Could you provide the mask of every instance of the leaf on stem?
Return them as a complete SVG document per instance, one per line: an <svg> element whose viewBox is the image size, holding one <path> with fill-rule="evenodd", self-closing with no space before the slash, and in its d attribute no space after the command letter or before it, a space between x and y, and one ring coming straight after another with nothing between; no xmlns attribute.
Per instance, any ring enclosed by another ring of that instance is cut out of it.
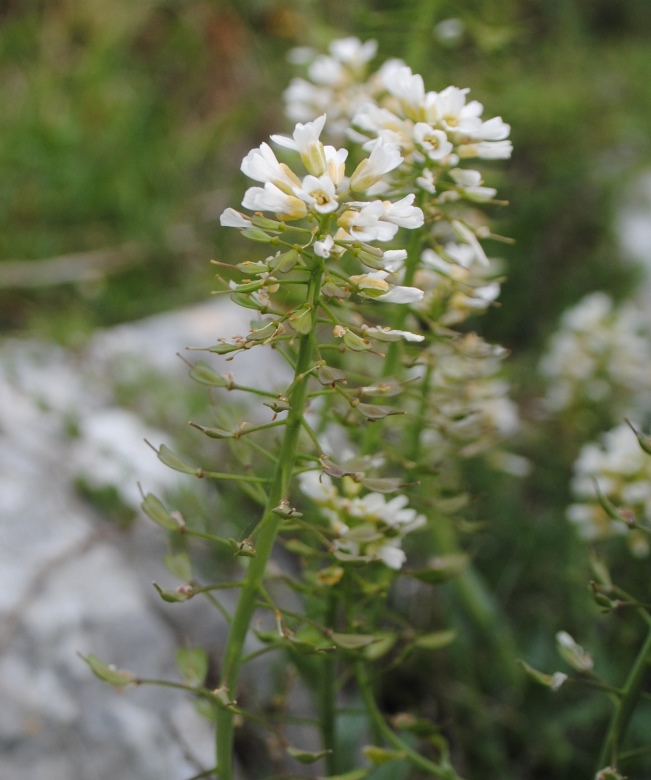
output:
<svg viewBox="0 0 651 780"><path fill-rule="evenodd" d="M517 662L521 667L527 676L539 684L549 688L554 691L558 690L567 679L567 675L561 672L557 672L551 675L542 672L534 668L519 658Z"/></svg>
<svg viewBox="0 0 651 780"><path fill-rule="evenodd" d="M168 603L181 603L186 601L193 597L194 593L192 586L188 585L184 585L175 590L169 590L163 589L155 582L151 583L162 599Z"/></svg>
<svg viewBox="0 0 651 780"><path fill-rule="evenodd" d="M146 515L154 522L166 530L171 531L179 531L181 526L171 513L167 511L161 501L155 495L148 493L141 504L141 508Z"/></svg>
<svg viewBox="0 0 651 780"><path fill-rule="evenodd" d="M376 635L346 634L333 632L329 636L335 644L342 649L349 650L360 650L380 640Z"/></svg>
<svg viewBox="0 0 651 780"><path fill-rule="evenodd" d="M333 386L338 382L346 382L347 376L345 372L335 368L325 365L323 365L318 368L317 375L318 381L325 386Z"/></svg>
<svg viewBox="0 0 651 780"><path fill-rule="evenodd" d="M81 656L84 661L88 664L92 672L101 680L117 688L122 688L139 683L134 674L125 670L118 670L112 665L108 665L103 662L92 653L87 656Z"/></svg>
<svg viewBox="0 0 651 780"><path fill-rule="evenodd" d="M303 764L311 764L332 753L332 750L329 749L316 752L312 752L290 747L287 747L287 753L297 761Z"/></svg>
<svg viewBox="0 0 651 780"><path fill-rule="evenodd" d="M386 418L388 416L404 414L404 410L386 406L382 406L363 403L358 403L353 406L369 421L374 421Z"/></svg>
<svg viewBox="0 0 651 780"><path fill-rule="evenodd" d="M404 758L405 754L404 752L371 745L363 747L362 752L367 759L375 766L380 766L387 763Z"/></svg>
<svg viewBox="0 0 651 780"><path fill-rule="evenodd" d="M202 470L194 467L186 463L173 453L166 445L162 444L157 452L157 455L160 461L174 470L191 475L199 477L203 474Z"/></svg>
<svg viewBox="0 0 651 780"><path fill-rule="evenodd" d="M448 646L454 642L457 636L456 630L452 629L442 631L429 633L421 635L414 640L413 645L415 647L428 650L437 650Z"/></svg>
<svg viewBox="0 0 651 780"><path fill-rule="evenodd" d="M192 368L189 373L190 377L201 384L217 387L229 387L231 381L224 375L216 372L206 363L202 361L198 361Z"/></svg>

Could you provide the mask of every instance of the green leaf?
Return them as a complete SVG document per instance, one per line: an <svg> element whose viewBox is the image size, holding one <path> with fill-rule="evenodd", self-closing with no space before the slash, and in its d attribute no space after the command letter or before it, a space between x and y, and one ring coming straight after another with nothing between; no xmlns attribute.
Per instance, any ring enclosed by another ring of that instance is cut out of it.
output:
<svg viewBox="0 0 651 780"><path fill-rule="evenodd" d="M160 447L157 453L159 460L172 469L177 471L195 476L199 476L200 470L184 462L167 447L163 443Z"/></svg>
<svg viewBox="0 0 651 780"><path fill-rule="evenodd" d="M268 272L269 268L267 264L263 262L254 262L246 260L241 263L235 265L236 268L243 273L248 274L256 275Z"/></svg>
<svg viewBox="0 0 651 780"><path fill-rule="evenodd" d="M381 493L391 493L405 487L405 483L400 478L368 478L364 477L360 479L361 484L368 489L374 492Z"/></svg>
<svg viewBox="0 0 651 780"><path fill-rule="evenodd" d="M193 422L189 424L210 438L217 439L223 439L232 438L235 436L234 432L222 428L214 427L206 427Z"/></svg>
<svg viewBox="0 0 651 780"><path fill-rule="evenodd" d="M300 255L295 249L291 249L286 252L276 255L268 260L269 267L272 271L280 273L285 273L291 270L295 266L299 259Z"/></svg>
<svg viewBox="0 0 651 780"><path fill-rule="evenodd" d="M329 386L334 385L338 382L346 382L347 378L346 373L338 369L325 365L323 365L318 368L317 375L318 381L325 386Z"/></svg>
<svg viewBox="0 0 651 780"><path fill-rule="evenodd" d="M88 664L94 674L103 681L117 688L122 688L133 684L137 684L137 678L131 672L117 669L111 665L107 665L91 653L87 657L82 656L83 660Z"/></svg>
<svg viewBox="0 0 651 780"><path fill-rule="evenodd" d="M228 387L231 383L229 379L213 370L208 364L202 361L198 361L192 368L189 373L190 377L201 384L218 387Z"/></svg>
<svg viewBox="0 0 651 780"><path fill-rule="evenodd" d="M142 511L154 522L166 530L171 531L178 531L180 527L178 523L165 508L161 501L157 497L149 492L141 504Z"/></svg>
<svg viewBox="0 0 651 780"><path fill-rule="evenodd" d="M380 766L389 762L401 759L405 757L405 752L393 750L371 745L363 747L362 751L365 757L375 766Z"/></svg>
<svg viewBox="0 0 651 780"><path fill-rule="evenodd" d="M195 594L191 586L183 586L179 589L171 590L162 589L156 582L152 582L153 586L164 601L168 603L181 603L190 599Z"/></svg>
<svg viewBox="0 0 651 780"><path fill-rule="evenodd" d="M289 747L288 746L287 753L294 759L303 764L312 764L325 756L331 754L333 750L324 750L317 752L311 752Z"/></svg>
<svg viewBox="0 0 651 780"><path fill-rule="evenodd" d="M376 634L376 641L364 648L364 656L366 659L374 661L380 658L388 652L394 645L397 639L397 634L392 632L385 632Z"/></svg>
<svg viewBox="0 0 651 780"><path fill-rule="evenodd" d="M329 636L335 644L342 649L351 650L356 650L364 648L378 641L378 637L374 635L348 634L333 633Z"/></svg>
<svg viewBox="0 0 651 780"><path fill-rule="evenodd" d="M243 348L241 344L235 344L224 342L208 348L207 352L208 351L212 353L221 355L226 354L240 350Z"/></svg>
<svg viewBox="0 0 651 780"><path fill-rule="evenodd" d="M241 231L241 235L245 236L250 239L256 241L266 243L270 243L274 238L262 230L257 228L246 228Z"/></svg>
<svg viewBox="0 0 651 780"><path fill-rule="evenodd" d="M198 688L203 685L208 671L208 657L206 651L202 648L180 648L176 654L176 660L177 666L182 676L187 683Z"/></svg>
<svg viewBox="0 0 651 780"><path fill-rule="evenodd" d="M451 644L457 638L457 632L452 629L448 630L430 633L419 636L412 644L416 647L428 650L436 650L441 649Z"/></svg>
<svg viewBox="0 0 651 780"><path fill-rule="evenodd" d="M288 321L292 328L299 334L304 335L310 332L312 328L312 317L311 306L304 306L296 310L290 315Z"/></svg>
<svg viewBox="0 0 651 780"><path fill-rule="evenodd" d="M553 690L558 690L567 678L567 675L557 672L552 675L544 673L531 666L521 659L517 659L517 663L530 678L539 684L552 689Z"/></svg>
<svg viewBox="0 0 651 780"><path fill-rule="evenodd" d="M404 410L386 406L381 406L363 403L359 403L354 406L367 420L372 421L383 419L388 416L404 414Z"/></svg>
<svg viewBox="0 0 651 780"><path fill-rule="evenodd" d="M278 331L278 324L276 321L272 321L262 325L262 326L256 329L252 329L247 335L247 341L260 342L265 341L274 337Z"/></svg>
<svg viewBox="0 0 651 780"><path fill-rule="evenodd" d="M322 654L336 650L333 644L328 642L317 632L310 627L303 629L293 636L287 636L286 640L290 645L294 649L303 655L318 654Z"/></svg>
<svg viewBox="0 0 651 780"><path fill-rule="evenodd" d="M645 453L651 454L651 438L646 436L637 430L630 421L627 419L625 420L635 435L637 439L640 446Z"/></svg>

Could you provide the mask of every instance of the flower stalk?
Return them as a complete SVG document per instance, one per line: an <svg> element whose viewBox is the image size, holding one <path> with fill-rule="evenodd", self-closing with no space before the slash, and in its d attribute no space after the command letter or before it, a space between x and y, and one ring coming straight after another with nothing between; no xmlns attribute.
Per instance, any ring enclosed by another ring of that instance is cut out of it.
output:
<svg viewBox="0 0 651 780"><path fill-rule="evenodd" d="M221 686L229 695L236 696L239 672L242 663L244 645L267 565L271 555L282 518L272 511L289 495L289 487L297 457L299 437L306 405L307 389L307 373L314 360L314 324L310 331L300 336L294 378L289 395L289 410L282 443L266 506L261 518L255 546L255 556L250 560L236 609L232 620L225 650L221 675ZM233 770L234 712L229 708L217 707L216 712L216 740L219 780L233 780ZM319 299L323 273L323 262L315 256L309 279L306 301L316 309Z"/></svg>

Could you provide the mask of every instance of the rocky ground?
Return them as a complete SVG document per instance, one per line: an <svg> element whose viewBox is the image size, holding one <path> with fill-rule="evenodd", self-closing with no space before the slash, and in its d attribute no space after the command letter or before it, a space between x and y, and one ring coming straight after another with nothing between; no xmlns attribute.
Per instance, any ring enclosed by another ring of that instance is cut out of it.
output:
<svg viewBox="0 0 651 780"><path fill-rule="evenodd" d="M165 495L181 476L163 466L143 440L171 444L171 433L149 428L136 414L117 403L113 389L119 373L144 364L166 382L186 381L187 369L175 354L187 345L207 346L219 336L247 331L248 313L214 302L194 308L97 333L81 351L66 351L44 340L5 340L0 361L0 702L0 777L5 780L186 780L213 765L210 725L196 713L191 700L176 692L148 687L118 693L95 678L79 655L94 653L106 661L145 676L180 680L174 661L177 646L198 643L215 646L219 641L214 612L197 599L182 605L167 605L158 598L150 582L171 580L160 561L166 550L164 533L142 516L128 531L118 527L79 494L78 478L97 486L115 486L124 505L137 507L141 500L138 483L146 490ZM268 379L275 369L247 356L237 364L238 378L248 383L263 371Z"/></svg>

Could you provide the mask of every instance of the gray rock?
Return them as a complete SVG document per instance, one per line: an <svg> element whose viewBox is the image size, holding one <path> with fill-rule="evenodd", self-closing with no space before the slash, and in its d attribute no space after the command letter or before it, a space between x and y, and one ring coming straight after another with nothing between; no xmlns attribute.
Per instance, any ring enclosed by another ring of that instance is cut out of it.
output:
<svg viewBox="0 0 651 780"><path fill-rule="evenodd" d="M172 443L170 434L145 425L132 411L118 406L111 389L119 374L144 365L167 381L179 381L188 371L174 354L188 345L209 346L219 337L247 331L249 313L214 303L97 333L82 353L72 353L45 342L8 340L3 345L0 361L0 701L0 777L21 780L183 780L213 765L213 737L210 725L197 714L190 699L180 692L145 686L119 693L96 679L79 656L94 653L106 662L150 678L180 680L173 661L179 642L217 644L222 633L215 612L198 599L183 605L165 605L155 596L150 580L159 579L166 588L171 578L159 562L165 549L165 534L144 519L128 532L112 526L79 496L74 483L80 476L95 486L114 485L126 505L136 507L141 500L138 482L145 490L164 495L183 478L161 465L142 439ZM247 354L220 369L236 370L240 382L257 382L263 372L268 384L283 376L284 368L277 363L261 364L259 355ZM262 682L265 673L252 671L253 679Z"/></svg>

